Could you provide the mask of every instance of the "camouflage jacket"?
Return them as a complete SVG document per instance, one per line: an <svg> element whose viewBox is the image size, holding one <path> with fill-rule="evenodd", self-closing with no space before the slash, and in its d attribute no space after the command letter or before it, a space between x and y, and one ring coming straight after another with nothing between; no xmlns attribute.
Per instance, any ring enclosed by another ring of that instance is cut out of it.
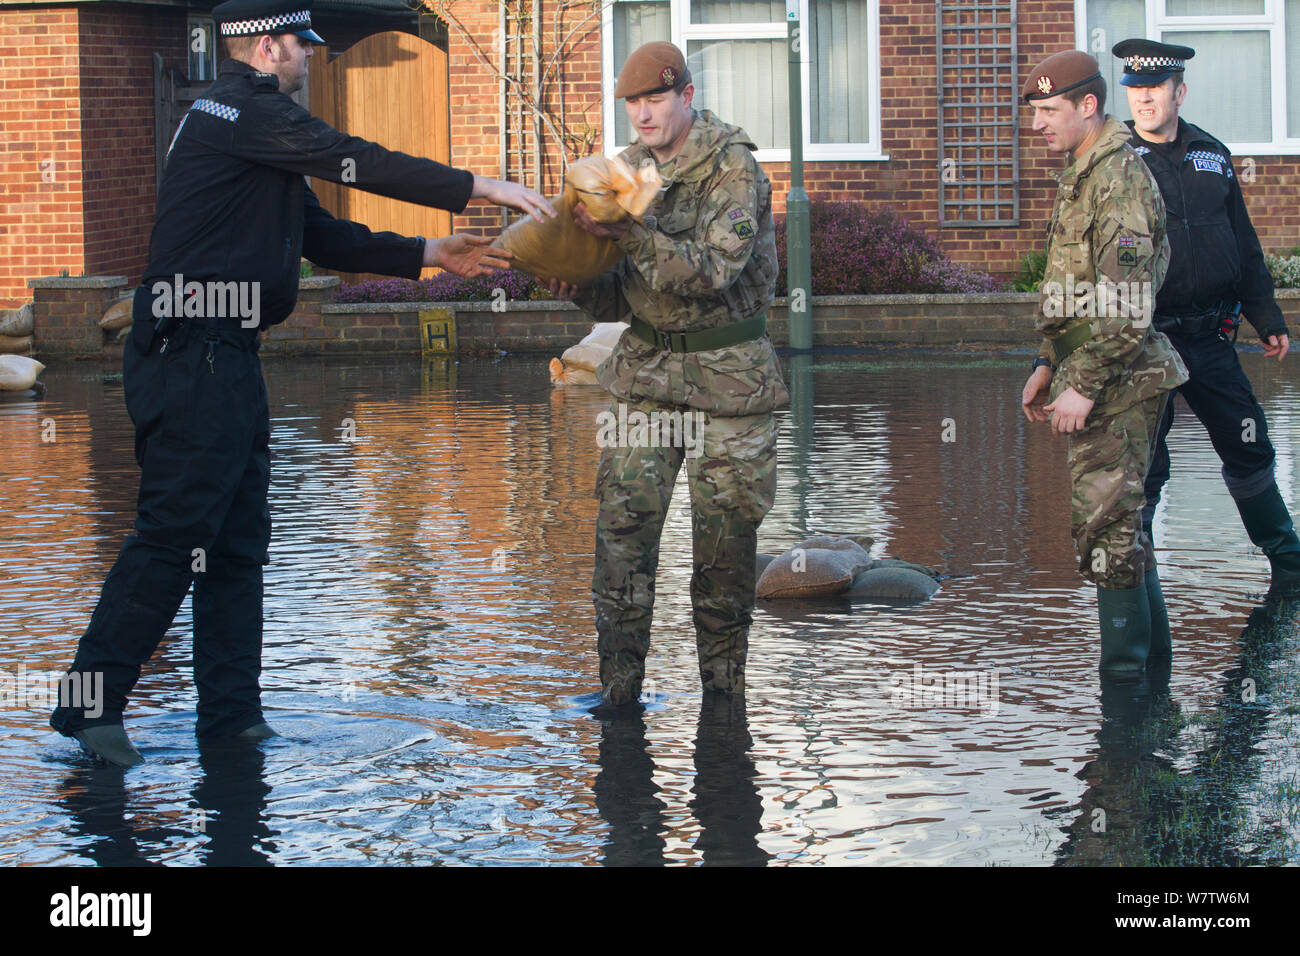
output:
<svg viewBox="0 0 1300 956"><path fill-rule="evenodd" d="M751 154L756 147L742 129L723 123L707 110L697 112L681 152L658 168L666 187L640 222L634 222L619 244L628 255L576 296L574 302L598 321L625 321L633 314L661 331L697 331L734 323L767 312L774 297L777 262L770 182ZM652 400L697 408L723 417L760 414L786 404L788 395L773 346L767 336L724 348L686 353L663 351L628 331L597 373L601 386L624 400ZM634 169L655 160L647 147L636 143L620 154Z"/></svg>
<svg viewBox="0 0 1300 956"><path fill-rule="evenodd" d="M1047 257L1036 328L1047 337L1041 354L1055 363L1051 341L1076 325L1087 323L1092 335L1060 364L1051 382L1051 402L1069 387L1095 402L1092 415L1111 415L1187 381L1187 371L1167 337L1149 325L1156 294L1168 268L1170 252L1165 232L1165 206L1146 164L1128 144L1130 130L1109 115L1094 146L1062 171L1048 237Z"/></svg>

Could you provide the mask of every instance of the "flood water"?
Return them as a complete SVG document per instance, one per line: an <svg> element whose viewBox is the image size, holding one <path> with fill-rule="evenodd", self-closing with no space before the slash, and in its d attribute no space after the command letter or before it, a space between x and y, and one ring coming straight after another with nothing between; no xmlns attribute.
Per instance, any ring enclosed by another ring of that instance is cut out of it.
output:
<svg viewBox="0 0 1300 956"><path fill-rule="evenodd" d="M645 715L605 723L587 713L598 687L591 600L596 418L608 400L597 388L551 389L544 359L267 359L272 421L272 562L266 574L264 708L282 737L257 745L197 746L188 600L139 684L126 726L148 763L124 773L101 767L48 727L45 702L11 692L0 711L0 862L7 864L371 864L490 863L1029 864L1172 861L1154 835L1171 799L1166 784L1224 767L1211 796L1228 809L1221 862L1272 861L1259 833L1297 832L1296 822L1258 796L1295 771L1295 715L1274 696L1294 659L1294 627L1253 619L1269 570L1242 530L1208 441L1185 408L1171 438L1175 469L1155 526L1176 651L1168 690L1100 695L1094 593L1073 567L1063 442L1024 420L1018 404L1029 361L915 353L889 356L820 355L790 371L801 408L782 410L777 504L760 530L760 550L777 554L812 532L872 534L874 551L933 566L947 575L937 596L921 607L760 603L751 634L745 710L701 701L690 612L690 520L683 475L664 534ZM61 361L45 373L44 400L0 402L4 544L0 552L0 664L9 676L65 669L132 518L137 474L117 368ZM1242 357L1268 415L1284 498L1295 503L1300 424L1293 364ZM975 674L985 694L977 706L911 703L897 691L916 679ZM1236 687L1248 676L1261 691L1246 711L1234 708ZM1096 807L1106 808L1111 828L1096 831Z"/></svg>

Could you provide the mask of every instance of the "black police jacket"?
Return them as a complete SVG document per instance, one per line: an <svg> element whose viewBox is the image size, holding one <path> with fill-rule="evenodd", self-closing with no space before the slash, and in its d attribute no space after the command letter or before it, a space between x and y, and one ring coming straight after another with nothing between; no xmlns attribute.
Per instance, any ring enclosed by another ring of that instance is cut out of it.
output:
<svg viewBox="0 0 1300 956"><path fill-rule="evenodd" d="M460 212L472 196L474 174L343 134L313 116L279 91L278 79L235 59L222 62L218 78L183 118L169 148L142 285L183 275L183 281L260 282L262 328L282 322L294 310L302 257L327 268L418 278L424 251L424 240L386 232L373 233L364 225L334 218L319 203L303 176L318 177L409 202Z"/></svg>
<svg viewBox="0 0 1300 956"><path fill-rule="evenodd" d="M1164 283L1157 293L1156 314L1183 316L1214 310L1221 302L1241 302L1243 315L1253 324L1261 338L1288 333L1285 321L1274 297L1274 288L1259 241L1248 214L1228 148L1206 132L1179 119L1177 136L1170 151L1142 140L1130 119L1131 143L1153 173L1165 203L1171 259Z"/></svg>

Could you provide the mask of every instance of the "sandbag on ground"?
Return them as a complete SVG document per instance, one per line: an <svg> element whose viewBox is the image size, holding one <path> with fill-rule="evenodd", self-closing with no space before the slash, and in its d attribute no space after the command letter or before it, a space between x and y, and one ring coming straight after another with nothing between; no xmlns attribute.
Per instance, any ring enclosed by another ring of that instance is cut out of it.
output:
<svg viewBox="0 0 1300 956"><path fill-rule="evenodd" d="M523 216L500 234L492 244L513 253L512 265L544 281L556 279L575 285L584 285L614 266L624 254L614 242L591 235L573 219L573 207L582 202L590 215L599 222L616 222L628 215L639 217L648 209L662 185L656 166L648 165L634 172L620 157L591 156L572 164L566 172L564 190L552 201L558 215L541 223L529 216Z"/></svg>
<svg viewBox="0 0 1300 956"><path fill-rule="evenodd" d="M759 598L807 597L835 595L847 589L858 572L870 566L872 562L870 555L855 542L848 539L828 536L814 536L781 554L767 565L757 583L756 594Z"/></svg>
<svg viewBox="0 0 1300 956"><path fill-rule="evenodd" d="M33 336L29 334L22 336L0 335L0 354L27 354L31 352L33 344Z"/></svg>
<svg viewBox="0 0 1300 956"><path fill-rule="evenodd" d="M32 388L40 374L46 367L39 361L23 356L6 354L0 356L0 390L9 391L23 391Z"/></svg>
<svg viewBox="0 0 1300 956"><path fill-rule="evenodd" d="M557 386L572 385L599 385L595 371L586 368L568 367L560 358L551 358L549 368L552 384Z"/></svg>
<svg viewBox="0 0 1300 956"><path fill-rule="evenodd" d="M592 331L579 342L565 351L560 358L550 360L550 372L553 385L598 385L595 371L609 356L628 326L625 322L607 323L596 323Z"/></svg>
<svg viewBox="0 0 1300 956"><path fill-rule="evenodd" d="M0 310L0 336L21 337L33 334L34 328L34 303L27 303L19 308L10 310Z"/></svg>
<svg viewBox="0 0 1300 956"><path fill-rule="evenodd" d="M133 320L132 309L134 295L122 299L106 310L99 322L100 327L108 331L119 330L131 325Z"/></svg>

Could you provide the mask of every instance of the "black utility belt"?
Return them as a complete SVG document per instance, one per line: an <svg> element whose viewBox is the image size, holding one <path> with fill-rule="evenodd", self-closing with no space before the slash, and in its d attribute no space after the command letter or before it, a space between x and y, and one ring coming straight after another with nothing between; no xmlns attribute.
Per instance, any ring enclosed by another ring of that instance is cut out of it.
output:
<svg viewBox="0 0 1300 956"><path fill-rule="evenodd" d="M1210 333L1221 333L1225 335L1234 335L1240 323L1240 304L1224 302L1215 310L1184 315L1157 313L1152 316L1152 325L1158 331L1164 333L1172 332L1186 335Z"/></svg>
<svg viewBox="0 0 1300 956"><path fill-rule="evenodd" d="M722 348L761 338L766 332L766 313L745 320L709 329L687 332L661 332L640 318L633 316L629 322L631 332L644 341L659 348L678 353L697 352Z"/></svg>

